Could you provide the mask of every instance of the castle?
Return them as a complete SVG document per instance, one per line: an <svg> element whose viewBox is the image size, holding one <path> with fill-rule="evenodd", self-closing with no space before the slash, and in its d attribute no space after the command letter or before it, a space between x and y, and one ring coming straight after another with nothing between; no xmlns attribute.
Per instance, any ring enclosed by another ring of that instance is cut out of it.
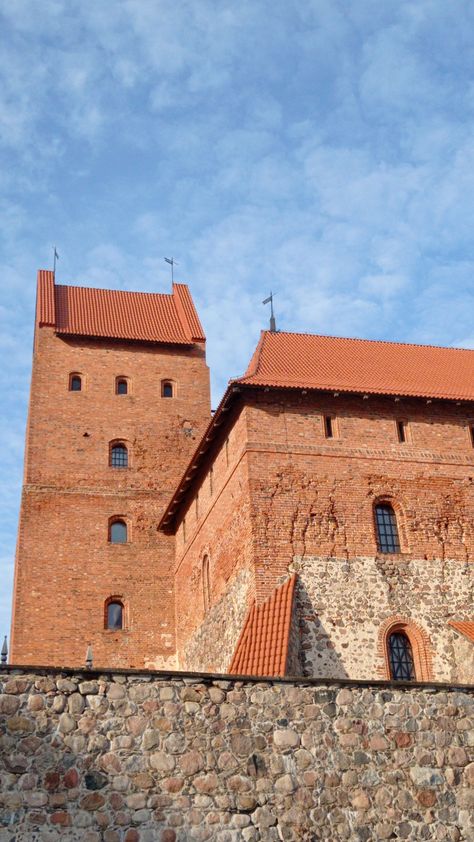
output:
<svg viewBox="0 0 474 842"><path fill-rule="evenodd" d="M264 331L244 376L231 381L215 413L211 415L204 334L187 286L175 283L169 295L103 290L56 285L53 272L39 271L32 380L15 578L11 655L13 664L71 666L83 665L88 643L93 647L94 665L270 676L474 682L473 554L474 550L474 351Z"/></svg>

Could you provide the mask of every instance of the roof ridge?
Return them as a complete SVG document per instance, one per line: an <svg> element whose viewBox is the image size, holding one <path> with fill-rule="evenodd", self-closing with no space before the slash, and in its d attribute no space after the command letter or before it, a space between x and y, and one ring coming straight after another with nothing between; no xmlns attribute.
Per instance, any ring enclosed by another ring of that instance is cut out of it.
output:
<svg viewBox="0 0 474 842"><path fill-rule="evenodd" d="M62 289L67 288L85 290L96 292L113 293L118 293L126 295L157 296L169 298L173 297L172 293L141 291L117 289L113 289L105 287L97 287L85 286L78 284L55 284L56 289Z"/></svg>
<svg viewBox="0 0 474 842"><path fill-rule="evenodd" d="M465 348L458 346L437 345L432 343L428 344L396 340L378 339L373 339L361 337L334 336L334 335L292 331L275 331L263 330L262 333L268 336L301 336L322 339L328 339L338 341L360 342L364 343L402 346L437 349L452 351L462 351L473 352L474 348Z"/></svg>

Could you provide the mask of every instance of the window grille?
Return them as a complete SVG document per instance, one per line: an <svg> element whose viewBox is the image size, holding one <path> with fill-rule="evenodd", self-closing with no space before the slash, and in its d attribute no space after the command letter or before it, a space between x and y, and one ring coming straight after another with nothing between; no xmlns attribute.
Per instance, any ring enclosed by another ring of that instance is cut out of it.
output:
<svg viewBox="0 0 474 842"><path fill-rule="evenodd" d="M116 445L112 446L111 450L110 463L111 466L117 468L128 468L128 451L125 445L121 444Z"/></svg>
<svg viewBox="0 0 474 842"><path fill-rule="evenodd" d="M114 630L121 630L123 627L123 605L119 602L115 601L113 602L109 602L107 606L107 629Z"/></svg>
<svg viewBox="0 0 474 842"><path fill-rule="evenodd" d="M402 632L395 632L390 635L388 642L389 654L390 672L392 680L402 680L409 681L415 679L415 674L413 656L411 645L407 636Z"/></svg>
<svg viewBox="0 0 474 842"><path fill-rule="evenodd" d="M386 503L376 505L375 510L375 516L378 548L381 553L396 553L400 552L400 547L396 516L392 506Z"/></svg>

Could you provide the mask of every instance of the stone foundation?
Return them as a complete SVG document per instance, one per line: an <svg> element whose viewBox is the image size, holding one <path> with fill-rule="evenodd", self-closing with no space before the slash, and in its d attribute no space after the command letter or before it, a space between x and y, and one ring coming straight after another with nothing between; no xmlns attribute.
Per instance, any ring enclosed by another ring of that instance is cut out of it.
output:
<svg viewBox="0 0 474 842"><path fill-rule="evenodd" d="M289 571L298 573L297 600L298 625L301 637L301 660L304 674L316 678L345 678L368 680L375 675L387 679L383 647L380 642L380 635L388 618L409 618L425 633L432 671L431 677L437 681L474 683L474 647L448 624L451 619L467 619L471 618L474 595L474 581L471 564L447 559L426 560L407 557L307 557L294 557Z"/></svg>
<svg viewBox="0 0 474 842"><path fill-rule="evenodd" d="M179 842L213 840L220 842L299 840L448 840L466 842L474 841L474 688L439 685L397 685L380 682L233 679L223 676L132 672L112 673L9 669L0 672L0 842Z"/></svg>

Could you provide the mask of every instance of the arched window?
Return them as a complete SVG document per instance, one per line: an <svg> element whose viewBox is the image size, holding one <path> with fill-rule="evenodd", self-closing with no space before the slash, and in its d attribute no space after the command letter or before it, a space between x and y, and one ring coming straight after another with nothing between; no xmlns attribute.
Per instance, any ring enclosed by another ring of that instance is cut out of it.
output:
<svg viewBox="0 0 474 842"><path fill-rule="evenodd" d="M432 649L429 637L425 630L409 617L391 616L383 623L379 630L378 650L381 660L380 675L387 679L429 681L433 680L432 657Z"/></svg>
<svg viewBox="0 0 474 842"><path fill-rule="evenodd" d="M162 381L161 388L161 394L163 398L172 398L173 396L173 383L170 381Z"/></svg>
<svg viewBox="0 0 474 842"><path fill-rule="evenodd" d="M128 382L126 378L122 377L117 377L115 383L115 391L117 395L124 395L128 394Z"/></svg>
<svg viewBox="0 0 474 842"><path fill-rule="evenodd" d="M399 630L391 633L388 638L388 654L390 671L390 675L393 680L400 680L408 681L416 679L415 672L413 654L409 638L403 631Z"/></svg>
<svg viewBox="0 0 474 842"><path fill-rule="evenodd" d="M202 580L203 596L203 600L204 610L206 614L209 609L210 603L210 584L209 561L209 556L206 554L203 559L202 566Z"/></svg>
<svg viewBox="0 0 474 842"><path fill-rule="evenodd" d="M106 603L105 624L105 628L111 630L119 630L123 629L124 610L123 603L119 600L114 598Z"/></svg>
<svg viewBox="0 0 474 842"><path fill-rule="evenodd" d="M128 468L128 451L126 445L122 443L116 443L111 446L110 451L110 466L116 468Z"/></svg>
<svg viewBox="0 0 474 842"><path fill-rule="evenodd" d="M382 502L375 505L375 521L378 550L382 553L400 553L400 543L395 512L391 504L387 502Z"/></svg>
<svg viewBox="0 0 474 842"><path fill-rule="evenodd" d="M127 542L127 525L125 521L121 519L111 521L109 528L109 542L115 544L122 544Z"/></svg>
<svg viewBox="0 0 474 842"><path fill-rule="evenodd" d="M74 373L69 376L69 391L82 391L82 377L78 374Z"/></svg>

